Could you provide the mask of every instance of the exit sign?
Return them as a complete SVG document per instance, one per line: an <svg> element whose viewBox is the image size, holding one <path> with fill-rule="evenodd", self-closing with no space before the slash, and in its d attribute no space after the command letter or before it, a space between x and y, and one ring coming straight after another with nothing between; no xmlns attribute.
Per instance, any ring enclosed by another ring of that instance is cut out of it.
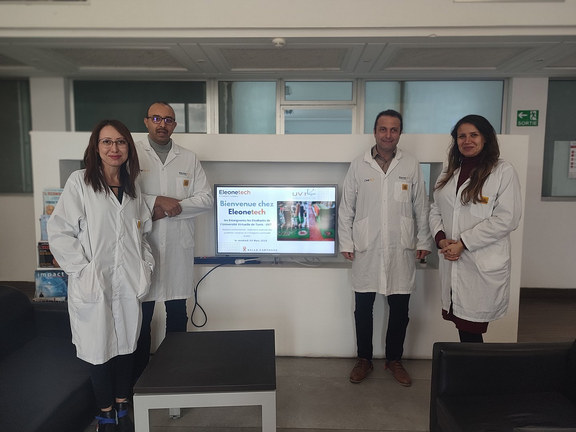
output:
<svg viewBox="0 0 576 432"><path fill-rule="evenodd" d="M517 126L538 126L539 110L517 110Z"/></svg>

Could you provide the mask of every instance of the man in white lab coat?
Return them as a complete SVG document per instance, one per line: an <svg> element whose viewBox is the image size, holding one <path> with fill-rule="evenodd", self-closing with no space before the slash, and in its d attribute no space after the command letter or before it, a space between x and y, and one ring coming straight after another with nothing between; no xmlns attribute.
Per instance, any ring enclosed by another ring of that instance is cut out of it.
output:
<svg viewBox="0 0 576 432"><path fill-rule="evenodd" d="M151 104L144 121L149 133L147 138L136 143L141 171L138 181L147 204L153 211L153 226L149 240L156 263L150 291L142 304L143 312L142 328L137 348L134 378L138 378L148 363L151 341L151 323L156 301L164 301L166 310L166 332L186 332L187 325L186 299L193 295L194 282L193 275L194 253L194 218L212 208L213 202L212 192L200 163L195 153L174 143L171 136L177 124L174 111L168 103L160 102Z"/></svg>
<svg viewBox="0 0 576 432"><path fill-rule="evenodd" d="M373 308L376 292L385 295L389 306L389 317L386 338L386 360L385 367L402 386L411 386L411 378L402 364L403 346L409 319L408 308L410 294L416 289L415 272L416 260L424 258L432 249L432 241L428 224L429 205L422 173L418 160L410 154L397 148L403 126L401 114L391 109L377 115L374 128L375 146L353 161L345 179L339 213L339 245L342 255L352 262L352 287L355 292L355 319L358 359L350 375L350 382L361 383L372 369Z"/></svg>

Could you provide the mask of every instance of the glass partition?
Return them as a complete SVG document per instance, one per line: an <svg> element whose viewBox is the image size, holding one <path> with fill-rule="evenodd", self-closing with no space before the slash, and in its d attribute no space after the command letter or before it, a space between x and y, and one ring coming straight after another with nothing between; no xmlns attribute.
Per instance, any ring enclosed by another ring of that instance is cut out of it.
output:
<svg viewBox="0 0 576 432"><path fill-rule="evenodd" d="M276 82L236 82L224 81L218 83L219 134L276 134Z"/></svg>
<svg viewBox="0 0 576 432"><path fill-rule="evenodd" d="M75 131L91 131L98 122L104 119L116 119L122 121L131 132L147 132L143 120L147 113L147 109L152 103L160 101L168 103L174 108L178 125L175 132L198 133L206 133L206 83L195 81L77 81L73 83L74 95Z"/></svg>
<svg viewBox="0 0 576 432"><path fill-rule="evenodd" d="M345 101L349 102L353 100L353 85L352 81L340 82L328 82L312 81L308 82L300 81L287 81L285 84L285 101Z"/></svg>
<svg viewBox="0 0 576 432"><path fill-rule="evenodd" d="M32 181L32 172L30 142L31 118L29 80L0 80L0 93L2 100L0 107L0 117L10 120L4 122L3 129L3 137L1 147L2 156L0 160L0 193L29 193L33 192Z"/></svg>
<svg viewBox="0 0 576 432"><path fill-rule="evenodd" d="M576 145L576 130L574 126L576 115L576 80L563 80L555 81L549 81L544 154L542 197L564 198L575 199L576 195Z"/></svg>
<svg viewBox="0 0 576 432"><path fill-rule="evenodd" d="M395 109L403 114L404 126L404 133L449 133L458 120L468 114L478 114L487 118L494 127L497 133L501 132L504 81L427 81L381 82L366 82L365 112L364 133L373 133L373 123L378 113L387 109Z"/></svg>
<svg viewBox="0 0 576 432"><path fill-rule="evenodd" d="M352 109L292 109L284 109L284 134L352 134L352 125L353 113Z"/></svg>

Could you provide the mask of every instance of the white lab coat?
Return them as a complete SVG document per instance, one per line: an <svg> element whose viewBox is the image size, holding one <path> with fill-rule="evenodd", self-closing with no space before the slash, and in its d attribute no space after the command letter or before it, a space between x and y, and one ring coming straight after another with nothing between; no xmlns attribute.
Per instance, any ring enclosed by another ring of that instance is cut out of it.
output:
<svg viewBox="0 0 576 432"><path fill-rule="evenodd" d="M118 355L130 354L135 351L141 323L140 299L148 293L154 261L146 236L152 227L151 213L141 198L139 187L136 199L124 194L121 205L114 193L96 192L84 182L84 169L71 174L57 205L47 225L50 248L57 261L68 275L68 304L73 340L79 358L93 364L101 364Z"/></svg>
<svg viewBox="0 0 576 432"><path fill-rule="evenodd" d="M371 149L352 162L344 182L342 197L339 209L339 247L341 252L354 252L355 257L352 266L352 287L355 292L376 292L386 295L411 293L416 289L415 276L416 250L424 250L431 251L432 245L428 222L429 205L422 173L419 162L410 154L399 149L385 174L371 155Z"/></svg>
<svg viewBox="0 0 576 432"><path fill-rule="evenodd" d="M440 231L444 231L447 239L462 240L466 246L458 261L448 261L440 254L440 272L442 287L442 308L448 312L452 301L454 316L473 322L487 322L498 319L504 316L508 308L511 261L510 233L518 227L522 211L521 192L518 176L511 163L501 160L483 185L482 196L488 199L483 203L469 203L465 207L461 203L461 193L469 183L469 179L456 191L460 169L456 170L449 182L441 189L435 191L430 217L430 227L434 236ZM439 180L446 174L444 170Z"/></svg>
<svg viewBox="0 0 576 432"><path fill-rule="evenodd" d="M193 276L194 256L194 218L212 208L213 198L211 189L201 165L195 153L177 145L173 142L164 165L148 142L148 138L136 143L141 171L137 180L141 188L148 206L152 210L157 196L167 196L181 200L182 212L179 216L155 220L149 240L156 263L150 291L144 301L161 301L190 298L193 294L194 282Z"/></svg>

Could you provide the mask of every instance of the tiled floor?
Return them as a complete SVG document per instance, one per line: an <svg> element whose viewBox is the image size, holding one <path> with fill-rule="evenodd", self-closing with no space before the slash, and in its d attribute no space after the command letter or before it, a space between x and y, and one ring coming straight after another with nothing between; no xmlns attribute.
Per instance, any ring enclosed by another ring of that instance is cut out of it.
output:
<svg viewBox="0 0 576 432"><path fill-rule="evenodd" d="M277 361L277 428L285 432L348 432L352 430L398 432L419 432L428 430L431 360L406 360L405 365L414 380L411 388L404 388L397 384L389 373L384 370L382 360L375 361L375 370L366 381L358 385L351 384L347 379L355 359L303 358L279 357ZM573 341L576 337L576 296L564 296L557 298L524 296L520 302L519 342ZM253 432L261 430L259 407L241 407L237 408L205 408L183 409L181 418L170 420L167 410L156 410L151 415L151 431L156 432L178 432L189 431L212 432ZM96 426L91 426L84 432L93 432Z"/></svg>
<svg viewBox="0 0 576 432"><path fill-rule="evenodd" d="M520 301L518 342L552 342L573 341L576 337L576 290L554 290L555 296L551 297L546 295L545 290L522 290L523 294Z"/></svg>
<svg viewBox="0 0 576 432"><path fill-rule="evenodd" d="M354 363L353 359L281 358L277 358L277 428L286 431L343 431L352 430L375 431L426 431L428 427L428 413L430 374L430 361L424 360L405 361L405 365L412 375L413 387L405 388L396 383L392 376L384 370L382 360L375 361L375 370L366 381L358 385L351 384L347 378ZM182 418L174 420L169 418L166 410L158 410L151 415L152 432L175 432L187 430L196 430L221 432L225 431L260 430L260 416L258 407L239 408L199 408L182 410Z"/></svg>

